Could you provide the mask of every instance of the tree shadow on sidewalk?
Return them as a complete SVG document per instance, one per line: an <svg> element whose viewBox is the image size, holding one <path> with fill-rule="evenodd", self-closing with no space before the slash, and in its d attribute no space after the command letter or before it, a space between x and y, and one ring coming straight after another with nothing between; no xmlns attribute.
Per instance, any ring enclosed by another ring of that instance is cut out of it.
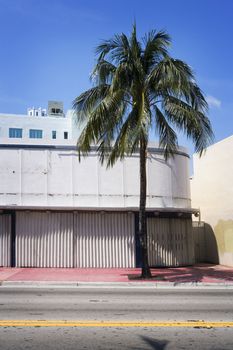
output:
<svg viewBox="0 0 233 350"><path fill-rule="evenodd" d="M229 268L211 264L198 264L198 265L187 267L162 268L151 268L152 277L151 281L162 281L176 283L189 283L193 282L218 283L216 282L222 283L226 283L233 282L233 268ZM129 280L141 280L140 275L136 274L128 274Z"/></svg>
<svg viewBox="0 0 233 350"><path fill-rule="evenodd" d="M169 342L170 341L165 340L161 340L150 338L152 337L144 336L140 335L141 340L145 343L145 347L143 344L143 348L140 346L135 348L135 347L132 349L137 350L145 349L158 350L165 350Z"/></svg>

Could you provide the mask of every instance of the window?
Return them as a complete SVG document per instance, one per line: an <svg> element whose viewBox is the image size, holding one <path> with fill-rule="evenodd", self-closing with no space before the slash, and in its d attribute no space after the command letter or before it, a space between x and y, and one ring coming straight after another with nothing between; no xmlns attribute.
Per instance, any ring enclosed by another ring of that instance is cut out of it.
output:
<svg viewBox="0 0 233 350"><path fill-rule="evenodd" d="M38 116L38 111L36 111L36 116Z"/></svg>
<svg viewBox="0 0 233 350"><path fill-rule="evenodd" d="M51 113L54 114L61 114L64 112L59 108L51 108Z"/></svg>
<svg viewBox="0 0 233 350"><path fill-rule="evenodd" d="M9 138L22 138L22 129L20 128L9 128Z"/></svg>
<svg viewBox="0 0 233 350"><path fill-rule="evenodd" d="M30 129L29 132L29 137L32 138L42 138L42 130Z"/></svg>
<svg viewBox="0 0 233 350"><path fill-rule="evenodd" d="M52 139L56 139L56 131L53 130L52 133Z"/></svg>
<svg viewBox="0 0 233 350"><path fill-rule="evenodd" d="M68 132L66 130L64 133L64 139L68 139Z"/></svg>

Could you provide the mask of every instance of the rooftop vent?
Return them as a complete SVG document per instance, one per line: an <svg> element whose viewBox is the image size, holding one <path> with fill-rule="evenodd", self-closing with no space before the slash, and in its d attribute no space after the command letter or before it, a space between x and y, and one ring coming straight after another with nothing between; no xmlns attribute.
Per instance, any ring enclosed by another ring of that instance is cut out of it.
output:
<svg viewBox="0 0 233 350"><path fill-rule="evenodd" d="M48 115L58 117L64 117L63 106L63 102L59 101L48 101Z"/></svg>

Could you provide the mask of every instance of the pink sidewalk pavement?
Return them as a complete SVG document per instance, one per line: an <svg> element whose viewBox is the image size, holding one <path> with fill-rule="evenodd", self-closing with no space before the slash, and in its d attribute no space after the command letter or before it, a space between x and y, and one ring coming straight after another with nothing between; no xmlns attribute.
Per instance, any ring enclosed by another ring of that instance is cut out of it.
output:
<svg viewBox="0 0 233 350"><path fill-rule="evenodd" d="M100 268L1 268L0 269L0 283L7 281L18 282L82 282L131 282L143 281L135 279L140 273L140 269L136 268L108 268L104 269ZM219 265L199 264L191 267L163 268L151 269L152 275L156 278L149 280L151 283L155 282L160 283L158 282L181 283L208 283L233 284L233 268Z"/></svg>

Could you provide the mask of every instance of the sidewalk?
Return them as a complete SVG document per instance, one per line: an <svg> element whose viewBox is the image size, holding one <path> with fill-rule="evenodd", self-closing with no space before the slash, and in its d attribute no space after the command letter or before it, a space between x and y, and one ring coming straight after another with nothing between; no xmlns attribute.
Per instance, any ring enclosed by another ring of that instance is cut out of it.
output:
<svg viewBox="0 0 233 350"><path fill-rule="evenodd" d="M233 286L233 267L227 267L219 265L200 264L191 267L165 268L151 269L153 280L141 280L136 277L140 275L140 269L136 268L111 268L107 269L97 268L14 268L0 268L0 285L28 285L37 283L48 284L52 284L56 283L60 285L68 285L72 283L76 285L93 284L123 284L127 285L144 284L168 285L172 286L183 285L218 285Z"/></svg>

